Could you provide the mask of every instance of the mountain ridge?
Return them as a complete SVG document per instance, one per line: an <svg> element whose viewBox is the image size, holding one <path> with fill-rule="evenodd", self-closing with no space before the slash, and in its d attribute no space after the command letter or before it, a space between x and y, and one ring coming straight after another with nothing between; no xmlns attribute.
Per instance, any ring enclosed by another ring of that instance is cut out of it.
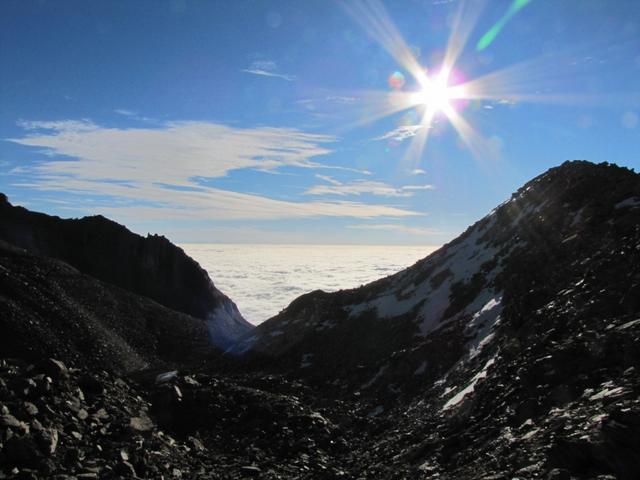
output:
<svg viewBox="0 0 640 480"><path fill-rule="evenodd" d="M0 240L0 349L3 357L15 357L33 361L46 357L58 358L70 366L109 370L123 373L164 365L191 364L213 349L208 337L208 329L205 321L169 309L152 300L86 275L61 260L36 255Z"/></svg>
<svg viewBox="0 0 640 480"><path fill-rule="evenodd" d="M149 235L145 238L131 232L127 228L100 215L73 219L62 219L11 205L3 194L0 198L0 239L36 254L60 259L73 266L82 272L137 294L150 298L171 309L208 321L211 341L223 348L240 334L252 329L251 325L243 318L233 301L217 289L204 269L181 249L162 236Z"/></svg>

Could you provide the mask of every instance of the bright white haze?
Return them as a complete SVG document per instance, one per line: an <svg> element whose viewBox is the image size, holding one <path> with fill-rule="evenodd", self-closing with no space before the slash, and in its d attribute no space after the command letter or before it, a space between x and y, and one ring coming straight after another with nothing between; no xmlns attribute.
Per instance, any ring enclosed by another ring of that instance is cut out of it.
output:
<svg viewBox="0 0 640 480"><path fill-rule="evenodd" d="M235 245L213 244L181 244L182 248L208 272L217 288L234 300L244 317L253 324L258 324L275 315L300 295L318 289L329 291L356 287L400 271L426 256L437 248L432 246L368 246L286 245Z"/></svg>

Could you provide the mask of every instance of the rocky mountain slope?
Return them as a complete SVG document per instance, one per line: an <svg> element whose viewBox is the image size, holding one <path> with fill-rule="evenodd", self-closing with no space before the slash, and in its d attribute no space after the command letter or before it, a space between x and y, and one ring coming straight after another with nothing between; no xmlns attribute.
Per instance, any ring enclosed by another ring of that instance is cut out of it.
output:
<svg viewBox="0 0 640 480"><path fill-rule="evenodd" d="M527 183L507 201L452 242L402 272L357 289L332 293L314 292L299 298L281 313L240 340L226 355L201 356L194 340L206 327L205 323L86 275L59 261L36 256L6 244L0 247L0 319L5 336L0 342L0 478L45 478L368 479L510 480L517 479L582 480L640 479L640 174L608 164L569 161ZM49 356L58 355L70 368Z"/></svg>
<svg viewBox="0 0 640 480"><path fill-rule="evenodd" d="M155 365L171 365L189 363L189 358L196 358L211 350L206 322L169 309L153 301L83 274L63 261L31 254L26 251L0 241L0 351L3 357L18 357L28 360L35 361L43 357L56 357L74 367L85 366L119 372L129 372Z"/></svg>
<svg viewBox="0 0 640 480"><path fill-rule="evenodd" d="M0 239L38 255L60 259L88 275L117 286L136 294L145 296L171 309L208 321L212 341L221 348L253 327L244 319L233 302L215 287L206 272L181 249L162 236L150 235L145 238L131 232L123 226L101 216L86 217L79 219L64 219L30 211L20 207L12 206L4 195L0 193Z"/></svg>
<svg viewBox="0 0 640 480"><path fill-rule="evenodd" d="M395 351L409 349L404 357L408 373L427 371L423 363L440 365L442 375L463 357L476 358L495 341L495 329L508 318L512 322L523 323L540 308L551 308L567 296L575 300L577 292L587 290L598 293L584 309L594 310L597 305L610 316L637 312L640 295L640 271L638 265L637 232L640 215L640 176L627 169L606 164L596 165L586 162L568 162L530 181L508 200L447 245L402 272L356 289L329 293L317 291L298 298L277 316L262 324L236 347L306 374L320 374L338 367L343 374L362 370L361 366L384 361Z"/></svg>
<svg viewBox="0 0 640 480"><path fill-rule="evenodd" d="M428 478L504 478L496 473L534 479L557 467L559 478L593 478L599 474L613 474L618 478L635 478L639 474L640 442L640 375L640 220L640 174L608 164L568 162L528 182L507 201L440 250L402 272L357 289L333 293L313 292L300 298L238 345L237 351L246 351L259 363L319 385L324 383L338 396L356 395L370 408L369 415L387 425L364 455L371 460L370 478L392 478L391 472L405 472L397 478L411 478L421 472Z"/></svg>

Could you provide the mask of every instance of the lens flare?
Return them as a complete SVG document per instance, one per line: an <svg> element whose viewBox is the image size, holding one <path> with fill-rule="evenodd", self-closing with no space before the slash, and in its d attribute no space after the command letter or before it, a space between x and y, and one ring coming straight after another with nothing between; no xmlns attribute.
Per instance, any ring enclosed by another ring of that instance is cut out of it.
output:
<svg viewBox="0 0 640 480"><path fill-rule="evenodd" d="M394 72L394 73L390 75L388 79L388 83L391 88L395 90L401 90L404 86L406 81L404 76L401 72L397 71Z"/></svg>
<svg viewBox="0 0 640 480"><path fill-rule="evenodd" d="M497 23L492 26L490 30L485 33L478 42L476 46L476 50L481 51L487 48L495 39L504 27L514 15L533 0L513 0L507 12L499 19Z"/></svg>

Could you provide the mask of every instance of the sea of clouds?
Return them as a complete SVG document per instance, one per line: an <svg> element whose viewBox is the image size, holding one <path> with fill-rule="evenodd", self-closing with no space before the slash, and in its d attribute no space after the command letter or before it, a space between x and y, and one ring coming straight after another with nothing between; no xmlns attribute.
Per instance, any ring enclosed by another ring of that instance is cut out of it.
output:
<svg viewBox="0 0 640 480"><path fill-rule="evenodd" d="M300 295L318 289L329 291L356 287L400 271L426 256L438 247L424 246L377 246L277 245L183 244L179 245L208 272L217 288L234 300L244 317L253 324L258 324L275 315Z"/></svg>

